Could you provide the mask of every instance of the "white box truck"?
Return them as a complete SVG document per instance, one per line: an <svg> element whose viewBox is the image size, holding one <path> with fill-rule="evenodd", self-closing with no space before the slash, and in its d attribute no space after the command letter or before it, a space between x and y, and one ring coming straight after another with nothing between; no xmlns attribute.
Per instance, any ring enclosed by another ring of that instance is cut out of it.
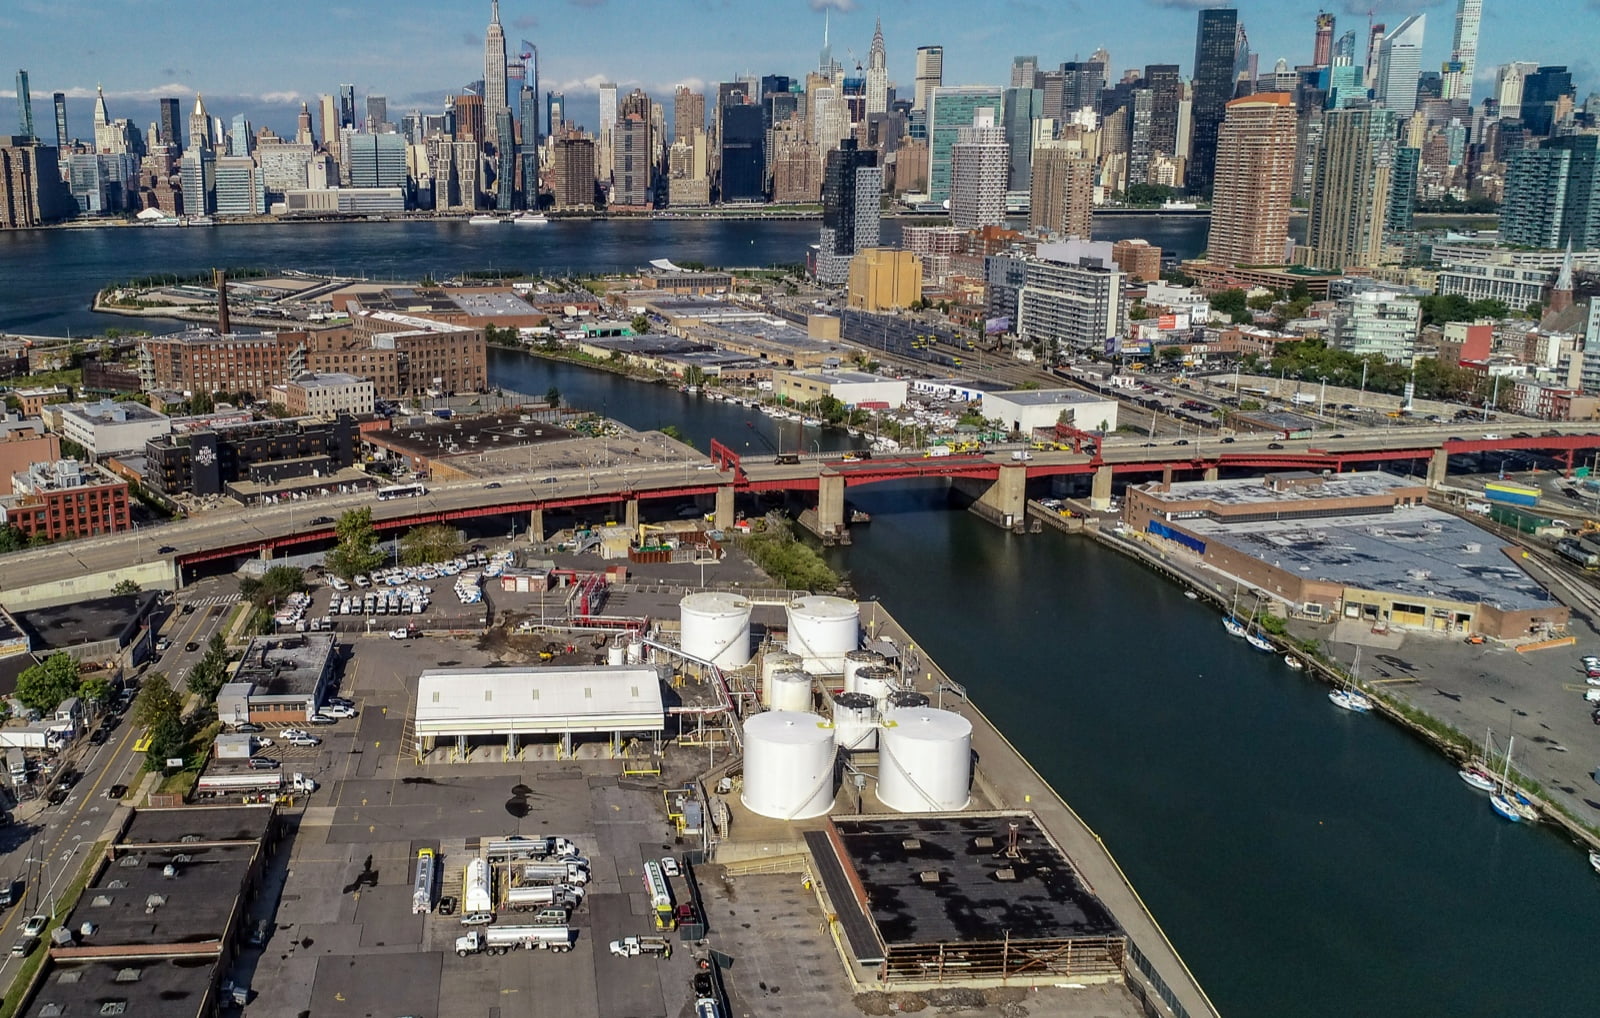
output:
<svg viewBox="0 0 1600 1018"><path fill-rule="evenodd" d="M469 932L455 939L455 952L461 957L480 952L501 955L516 949L567 951L573 949L574 931L564 926L497 926Z"/></svg>
<svg viewBox="0 0 1600 1018"><path fill-rule="evenodd" d="M522 879L525 884L544 883L563 883L575 885L585 885L589 880L588 860L581 858L570 858L541 862L526 863L522 868Z"/></svg>

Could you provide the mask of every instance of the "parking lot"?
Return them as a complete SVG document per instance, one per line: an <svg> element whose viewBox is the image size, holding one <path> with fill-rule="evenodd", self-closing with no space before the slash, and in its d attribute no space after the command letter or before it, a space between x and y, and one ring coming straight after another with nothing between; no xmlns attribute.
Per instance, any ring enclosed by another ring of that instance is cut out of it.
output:
<svg viewBox="0 0 1600 1018"><path fill-rule="evenodd" d="M312 731L326 741L314 750L271 748L295 769L313 768L323 784L295 823L281 899L267 894L254 907L251 918L272 918L272 932L264 950L248 952L241 963L255 993L248 1014L287 1018L305 1015L476 1017L495 1014L677 1016L689 1005L694 952L675 940L672 959L613 957L606 947L612 939L654 932L642 879L644 861L674 852L657 785L622 780L617 761L499 762L418 766L404 753L405 717L416 674L425 667L486 664L490 657L465 640L357 640L340 689L361 708L358 718ZM482 839L512 835L567 835L591 861L590 893L572 921L579 935L571 953L517 951L504 956L455 956L453 940L465 930L456 918L411 914L413 865L418 848L438 851L445 893L459 893L462 869Z"/></svg>

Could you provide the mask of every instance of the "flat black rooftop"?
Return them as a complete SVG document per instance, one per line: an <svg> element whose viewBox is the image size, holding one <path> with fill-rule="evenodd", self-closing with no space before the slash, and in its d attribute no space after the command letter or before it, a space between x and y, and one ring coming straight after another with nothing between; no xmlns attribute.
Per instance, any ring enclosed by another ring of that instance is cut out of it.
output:
<svg viewBox="0 0 1600 1018"><path fill-rule="evenodd" d="M886 948L915 944L1076 938L1118 936L1122 931L1107 908L1087 889L1068 860L1028 814L1002 815L968 815L832 820L832 824L847 855L846 866L852 869L868 895L868 912ZM1018 824L1018 852L1015 859L1007 855L1010 824ZM938 873L937 882L924 880L925 873Z"/></svg>
<svg viewBox="0 0 1600 1018"><path fill-rule="evenodd" d="M124 646L133 639L140 621L158 602L161 595L156 591L144 591L137 593L88 599L58 606L14 612L16 621L31 636L34 653L41 658L51 652L115 639Z"/></svg>
<svg viewBox="0 0 1600 1018"><path fill-rule="evenodd" d="M274 812L271 806L251 805L247 806L204 806L137 810L118 843L118 847L129 848L145 845L202 841L209 842L257 842L266 835Z"/></svg>
<svg viewBox="0 0 1600 1018"><path fill-rule="evenodd" d="M30 1004L21 1014L27 1018L54 1018L116 1014L129 1018L189 1018L201 1015L216 964L216 958L148 958L132 960L90 961L66 961L51 964Z"/></svg>

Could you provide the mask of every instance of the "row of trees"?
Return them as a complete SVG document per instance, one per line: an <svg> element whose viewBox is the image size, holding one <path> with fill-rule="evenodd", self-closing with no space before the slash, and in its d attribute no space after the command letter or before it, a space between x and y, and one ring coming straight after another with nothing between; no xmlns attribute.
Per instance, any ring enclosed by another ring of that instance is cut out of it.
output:
<svg viewBox="0 0 1600 1018"><path fill-rule="evenodd" d="M182 699L163 672L152 672L145 676L131 710L133 723L144 730L150 741L144 765L145 771L163 770L168 759L186 757L194 734L190 721L185 719L182 712Z"/></svg>
<svg viewBox="0 0 1600 1018"><path fill-rule="evenodd" d="M1407 382L1415 381L1415 396L1428 399L1457 400L1480 403L1491 397L1492 382L1479 373L1443 364L1435 358L1417 358L1410 368L1387 360L1380 354L1370 354L1364 357L1329 347L1321 339L1309 339L1298 342L1279 344L1270 360L1247 354L1241 361L1242 371L1352 388L1363 387L1369 391L1393 394L1402 393ZM1510 386L1501 393L1502 398L1509 398Z"/></svg>
<svg viewBox="0 0 1600 1018"><path fill-rule="evenodd" d="M87 703L103 704L109 700L112 692L111 682L102 675L81 677L79 663L65 652L55 652L41 663L33 665L21 672L17 680L16 699L25 706L42 714L48 714L69 697L76 696Z"/></svg>

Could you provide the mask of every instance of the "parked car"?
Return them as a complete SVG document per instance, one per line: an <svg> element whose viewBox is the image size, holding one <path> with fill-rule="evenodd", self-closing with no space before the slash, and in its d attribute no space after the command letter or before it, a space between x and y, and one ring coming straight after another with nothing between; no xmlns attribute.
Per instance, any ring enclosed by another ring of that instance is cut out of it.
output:
<svg viewBox="0 0 1600 1018"><path fill-rule="evenodd" d="M336 725L338 719L329 716L323 713L318 713L311 716L308 720L311 725Z"/></svg>
<svg viewBox="0 0 1600 1018"><path fill-rule="evenodd" d="M233 732L240 734L256 734L261 733L265 730L262 725L251 722L242 722L231 726Z"/></svg>
<svg viewBox="0 0 1600 1018"><path fill-rule="evenodd" d="M292 740L297 737L309 737L309 733L302 729L296 728L286 728L280 731L280 737L288 740Z"/></svg>
<svg viewBox="0 0 1600 1018"><path fill-rule="evenodd" d="M45 914L35 914L28 917L24 922L21 928L22 935L26 937L37 937L41 935L48 924L50 918Z"/></svg>
<svg viewBox="0 0 1600 1018"><path fill-rule="evenodd" d="M248 763L250 769L262 770L279 768L281 764L277 760L265 757L250 757Z"/></svg>
<svg viewBox="0 0 1600 1018"><path fill-rule="evenodd" d="M668 877L680 876L680 868L677 861L674 857L668 856L660 858L660 867L663 874Z"/></svg>
<svg viewBox="0 0 1600 1018"><path fill-rule="evenodd" d="M321 709L321 713L327 716L337 719L351 718L355 717L357 712L351 707L341 704L329 703Z"/></svg>
<svg viewBox="0 0 1600 1018"><path fill-rule="evenodd" d="M319 746L322 740L314 736L307 734L304 734L293 737L286 737L285 741L289 744L298 747L306 748Z"/></svg>

